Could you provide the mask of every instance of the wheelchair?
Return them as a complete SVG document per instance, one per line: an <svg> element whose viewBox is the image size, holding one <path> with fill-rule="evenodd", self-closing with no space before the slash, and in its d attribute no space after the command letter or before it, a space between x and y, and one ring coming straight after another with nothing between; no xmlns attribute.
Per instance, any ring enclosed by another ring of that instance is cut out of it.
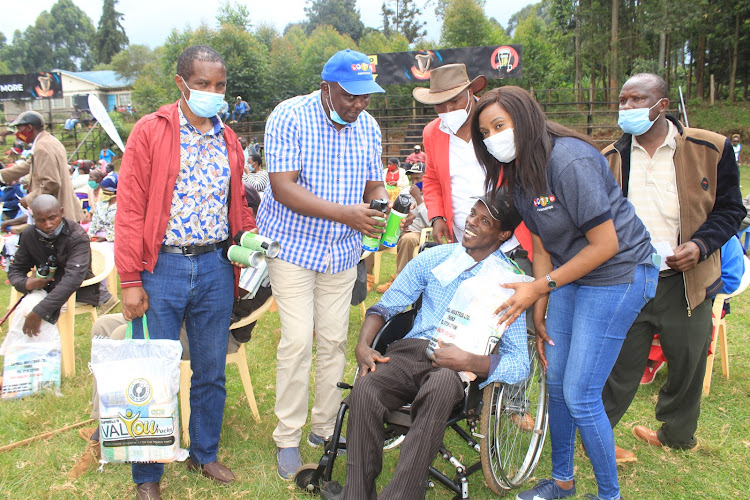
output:
<svg viewBox="0 0 750 500"><path fill-rule="evenodd" d="M439 483L455 494L454 499L469 499L468 476L482 469L487 484L494 493L501 496L522 485L535 469L543 449L548 424L546 379L544 371L536 355L534 336L527 336L530 359L530 370L528 378L517 384L492 383L480 391L477 379L469 385L464 400L456 406L446 424L446 429L451 428L474 452L474 464L464 464L446 448L445 443L441 446L438 455L455 469L455 476L449 477L431 465L427 481L428 489ZM339 453L346 449L346 443L339 442L349 405L347 397L341 403L333 434L325 444L323 455L318 464L305 464L298 470L295 479L297 486L308 493L324 495L320 488L341 488L333 479L334 464ZM389 344L405 336L411 329L418 309L418 305L393 317L379 331L373 342L373 348L384 354ZM411 424L408 405L391 412L384 423L385 434L384 451L399 446ZM352 385L339 382L340 389L351 389ZM528 420L527 413L533 421L533 428L523 424Z"/></svg>

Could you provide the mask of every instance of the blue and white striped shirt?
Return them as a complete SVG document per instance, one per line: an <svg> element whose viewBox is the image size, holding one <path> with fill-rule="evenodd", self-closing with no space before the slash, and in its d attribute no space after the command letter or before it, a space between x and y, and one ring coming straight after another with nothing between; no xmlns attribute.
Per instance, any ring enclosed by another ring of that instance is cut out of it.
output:
<svg viewBox="0 0 750 500"><path fill-rule="evenodd" d="M382 181L381 144L381 131L375 119L363 110L357 120L338 131L325 113L319 98L320 91L295 97L279 104L268 118L265 133L265 155L268 173L297 171L297 183L321 199L340 204L343 211L347 206L362 203L365 186L368 181ZM325 272L330 268L333 274L356 266L361 253L361 234L345 225L324 219L302 215L284 206L274 198L272 186L265 190L258 213L257 222L260 233L279 242L281 247L279 258L301 267L319 272Z"/></svg>
<svg viewBox="0 0 750 500"><path fill-rule="evenodd" d="M484 262L480 262L463 272L447 286L443 287L431 271L451 256L455 249L460 243L435 246L422 252L409 262L382 297L379 303L372 308L387 320L404 310L418 299L419 295L423 293L422 304L416 316L412 330L404 338L434 339L437 327L459 286L464 281L478 274ZM488 383L496 382L516 383L528 377L529 367L525 314L521 314L502 336L498 345L499 362L482 387ZM503 260L509 260L499 248L492 254Z"/></svg>

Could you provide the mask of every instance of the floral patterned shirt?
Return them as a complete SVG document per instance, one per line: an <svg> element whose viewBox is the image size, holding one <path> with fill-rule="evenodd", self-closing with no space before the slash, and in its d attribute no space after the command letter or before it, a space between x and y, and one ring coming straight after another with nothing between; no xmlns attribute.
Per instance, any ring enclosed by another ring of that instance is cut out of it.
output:
<svg viewBox="0 0 750 500"><path fill-rule="evenodd" d="M107 242L113 242L115 237L115 224L116 202L111 204L107 201L101 201L96 203L92 209L92 216L91 223L88 230L88 234L91 238L101 231L104 231Z"/></svg>
<svg viewBox="0 0 750 500"><path fill-rule="evenodd" d="M230 182L230 170L227 150L223 133L223 124L215 117L210 118L214 127L204 135L188 122L178 105L180 128L180 168L172 195L170 214L164 239L164 244L172 246L205 245L225 241L229 236L228 213L227 200Z"/></svg>

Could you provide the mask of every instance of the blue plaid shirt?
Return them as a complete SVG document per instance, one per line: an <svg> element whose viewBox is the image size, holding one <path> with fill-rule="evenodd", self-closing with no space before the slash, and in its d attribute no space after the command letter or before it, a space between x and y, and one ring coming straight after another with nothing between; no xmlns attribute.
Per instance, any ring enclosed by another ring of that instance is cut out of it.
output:
<svg viewBox="0 0 750 500"><path fill-rule="evenodd" d="M483 260L463 272L447 286L443 287L433 274L432 270L446 260L460 243L436 246L420 253L402 270L382 297L379 303L371 308L387 320L404 310L418 299L419 295L423 294L421 307L416 315L413 328L405 337L432 340L435 336L437 326L459 286L465 280L477 275L482 266ZM529 362L525 314L521 314L502 336L498 345L499 362L490 364L496 367L481 387L492 382L516 383L526 378L529 371ZM509 260L499 248L492 254L503 260Z"/></svg>
<svg viewBox="0 0 750 500"><path fill-rule="evenodd" d="M170 214L163 243L172 246L205 245L225 241L229 236L228 213L227 199L230 181L230 170L227 150L223 134L223 125L217 117L211 117L213 128L204 134L191 125L178 105L178 112L180 124L180 168L172 195Z"/></svg>
<svg viewBox="0 0 750 500"><path fill-rule="evenodd" d="M268 173L298 171L297 183L321 199L340 204L343 211L346 206L362 203L366 181L382 181L381 147L381 131L375 119L364 110L356 120L338 131L325 113L319 98L320 91L295 97L279 104L268 118L265 133L265 152ZM258 212L257 222L260 233L279 242L281 247L279 258L301 267L319 272L326 272L330 267L332 274L354 267L359 260L361 251L361 234L345 225L324 219L302 215L275 201L272 186L265 190Z"/></svg>

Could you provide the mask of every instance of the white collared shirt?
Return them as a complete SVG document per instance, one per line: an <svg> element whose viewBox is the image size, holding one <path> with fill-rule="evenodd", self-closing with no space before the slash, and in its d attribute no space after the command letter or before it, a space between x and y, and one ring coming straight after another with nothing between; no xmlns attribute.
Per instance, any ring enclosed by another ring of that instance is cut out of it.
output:
<svg viewBox="0 0 750 500"><path fill-rule="evenodd" d="M668 242L673 250L679 244L680 216L680 209L673 158L676 146L675 138L678 131L672 123L668 121L668 131L663 143L657 149L652 158L637 141L637 137L633 136L631 148L631 162L627 198L633 204L637 215L642 221L650 234L652 242Z"/></svg>
<svg viewBox="0 0 750 500"><path fill-rule="evenodd" d="M476 201L475 197L483 196L485 192L484 184L485 176L485 171L476 158L473 147L472 141L466 142L453 134L449 134L449 166L451 182L451 193L453 213L453 224L454 242L461 242L463 236L466 219Z"/></svg>

